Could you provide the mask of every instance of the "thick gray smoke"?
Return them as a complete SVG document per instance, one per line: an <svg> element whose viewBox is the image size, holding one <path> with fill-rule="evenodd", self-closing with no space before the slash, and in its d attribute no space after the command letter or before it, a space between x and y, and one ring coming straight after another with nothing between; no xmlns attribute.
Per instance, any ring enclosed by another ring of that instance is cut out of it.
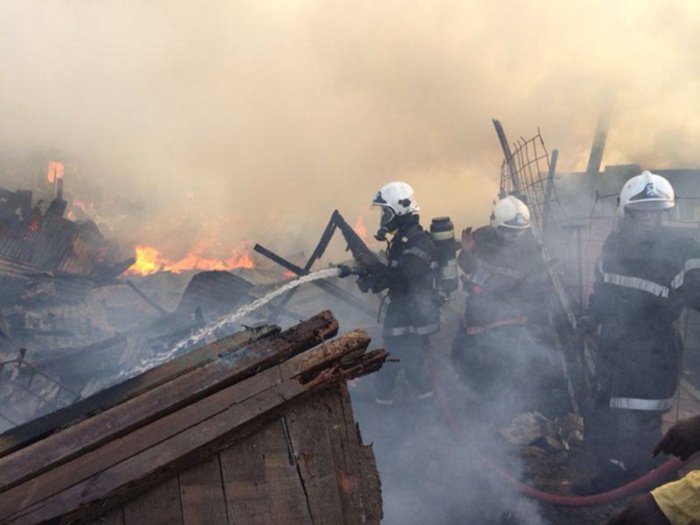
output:
<svg viewBox="0 0 700 525"><path fill-rule="evenodd" d="M110 195L114 215L131 215L114 227L133 234L134 222L150 227L140 235L150 244L191 244L214 227L203 217L219 220L218 241L233 247L239 241L286 237L298 245L309 245L335 207L351 219L363 213L370 229L376 219L366 211L374 191L388 180L405 179L416 187L425 217L450 214L458 225L483 222L496 189L501 154L490 118L501 118L511 140L532 135L539 126L550 148L560 149L560 170L584 168L601 100L614 93L615 105L605 164L633 162L648 166L697 165L700 134L697 11L692 2L591 0L565 6L553 0L524 5L519 2L455 2L448 0L415 3L358 1L351 4L313 0L281 4L218 0L202 4L180 1L79 2L66 0L0 0L0 143L3 160L23 152L58 150L76 166L76 171ZM26 173L20 162L13 173Z"/></svg>
<svg viewBox="0 0 700 525"><path fill-rule="evenodd" d="M549 149L559 149L559 171L585 169L600 107L612 97L612 119L603 164L635 163L651 169L700 166L700 11L694 0L539 0L535 3L510 0L328 1L265 2L250 0L122 0L118 2L78 0L0 0L0 186L24 187L46 166L35 159L66 161L66 191L75 196L101 194L98 223L111 234L161 248L174 261L203 241L220 257L243 242L260 242L285 255L311 250L333 210L339 209L352 226L360 215L370 235L378 225L368 205L377 189L390 180L405 180L416 188L424 226L435 216L450 215L457 229L485 224L498 189L502 153L491 120L500 118L511 141L533 136L539 127ZM465 514L479 511L480 488L490 482L471 453L445 431L444 422L403 422L399 443L368 395L356 403L358 418L376 445L385 487L386 523L464 523ZM363 325L374 330L373 348L382 344L374 319L333 307L344 330ZM438 352L445 359L455 320L444 328ZM328 296L319 292L318 301L304 304L311 314L328 306ZM503 453L486 445L482 451L491 458ZM541 523L534 510L529 523Z"/></svg>

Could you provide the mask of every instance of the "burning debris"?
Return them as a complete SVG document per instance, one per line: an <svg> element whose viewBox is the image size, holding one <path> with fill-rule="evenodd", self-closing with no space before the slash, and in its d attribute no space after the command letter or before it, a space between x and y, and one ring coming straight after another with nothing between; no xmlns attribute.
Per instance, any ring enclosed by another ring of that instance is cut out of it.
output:
<svg viewBox="0 0 700 525"><path fill-rule="evenodd" d="M560 203L570 189L565 181L555 190L556 154L548 155L540 135L529 141L521 140L512 152L499 121L494 122L505 154L499 203L515 209L511 217L504 206L495 206L491 229L530 230L539 268L533 272L544 293L530 296L528 306L537 311L538 325L530 327L524 314L500 315L517 301L493 309L496 317L473 321L485 284L496 272L522 284L525 257L511 257L514 267L459 261L456 252L468 252L488 229L464 232L461 244L455 240L453 223L446 217L434 219L430 229L435 254L423 252L435 274L431 284L441 311L441 332L434 335L426 366L433 388L415 397L409 369L396 373L396 399L377 398L372 381L363 379L350 384L359 414L383 458L394 458L381 470L390 503L393 489L418 476L437 489L458 483L470 469L489 480L472 501L473 506L486 502L490 509L476 512L463 500L449 503L479 523L538 523L538 507L517 495L521 493L553 506L541 511L556 523L569 523L571 515L552 508L613 502L609 499L577 500L571 486L588 478L591 463L584 450L584 414L595 388L595 345L573 331L590 287L591 261L598 253L585 240L606 230L600 223L586 229L584 220L571 221ZM357 276L360 291L383 291L372 283L391 260L390 244L387 251L369 249L362 238L367 230L360 218L352 228L338 210L333 212L311 256L286 258L257 243L253 250L282 268L274 271L261 268L246 250L226 258L207 257L206 243L199 244L185 257L168 259L158 249L137 243L134 258L126 257L123 244L104 239L93 221L75 222L67 217L60 165L49 167L56 194L46 207L33 201L31 192L0 190L0 284L6 291L1 305L0 388L10 404L0 410L0 428L9 437L16 431L31 441L50 431L54 411L70 414L74 407L88 407L103 395L115 393L114 407L125 401L121 385L138 385L143 377L160 378L160 369L187 374L194 355L206 359L237 330L277 333L273 321L296 322L332 304L335 312L371 333L379 333L383 300L379 293L362 295L342 276ZM323 357L333 344L322 345L318 359L294 376L305 385L323 387L340 373L343 379L377 368L375 361L362 364L357 347L327 367ZM456 333L472 337L500 333L490 363L510 369L510 376L489 376L488 359L473 349L463 375L450 352ZM335 232L339 231L353 259L321 270L313 269L324 257ZM453 450L460 461L436 456L441 447ZM457 264L463 270L463 288L458 287ZM151 479L146 475L131 482L147 485ZM405 207L413 201L401 198L399 204ZM382 220L393 221L392 213L385 213Z"/></svg>
<svg viewBox="0 0 700 525"><path fill-rule="evenodd" d="M47 179L55 195L46 205L43 197L34 202L34 190L0 190L0 385L12 403L4 405L0 412L0 430L25 422L64 405L105 387L118 379L125 369L139 370L141 362L166 351L174 344L202 328L209 321L257 298L248 292L255 286L245 279L222 269L213 269L196 274L182 272L189 268L228 268L233 265L250 269L252 262L246 253L225 262L209 262L195 255L171 264L154 254L149 267L148 249L103 237L94 221L87 218L76 222L74 210L63 197L64 168L61 162L50 162ZM118 279L126 272L133 277ZM46 196L43 188L35 193Z"/></svg>

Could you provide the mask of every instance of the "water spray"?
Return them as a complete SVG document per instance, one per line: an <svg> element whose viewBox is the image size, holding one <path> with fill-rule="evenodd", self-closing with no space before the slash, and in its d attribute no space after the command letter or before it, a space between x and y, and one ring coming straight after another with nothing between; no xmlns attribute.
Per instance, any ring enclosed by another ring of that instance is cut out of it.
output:
<svg viewBox="0 0 700 525"><path fill-rule="evenodd" d="M210 342L217 338L216 332L234 324L247 315L268 303L273 299L303 284L324 278L340 276L342 271L338 266L313 272L295 279L257 299L250 303L243 306L231 314L224 316L202 328L190 336L179 341L171 348L167 352L142 361L139 367L130 371L129 375L142 372L168 361L178 354L184 348L203 341Z"/></svg>

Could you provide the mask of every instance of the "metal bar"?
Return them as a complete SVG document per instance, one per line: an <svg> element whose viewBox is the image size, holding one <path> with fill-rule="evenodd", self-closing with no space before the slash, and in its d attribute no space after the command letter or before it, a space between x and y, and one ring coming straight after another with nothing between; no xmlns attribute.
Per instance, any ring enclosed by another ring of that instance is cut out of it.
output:
<svg viewBox="0 0 700 525"><path fill-rule="evenodd" d="M151 306L158 311L161 315L166 316L170 313L167 311L150 298L133 284L129 279L123 282L130 287L135 293Z"/></svg>
<svg viewBox="0 0 700 525"><path fill-rule="evenodd" d="M335 211L325 229L314 251L305 266L305 270L310 271L315 262L322 257L336 230L337 226L335 222Z"/></svg>
<svg viewBox="0 0 700 525"><path fill-rule="evenodd" d="M24 353L21 351L21 355L18 359L8 360L0 363L0 370L5 369L6 365L16 364L15 370L11 374L19 373L20 367L29 369L30 377L28 382L28 386L31 386L34 376L38 375L41 376L50 382L58 386L59 389L68 392L77 399L81 397L79 393L75 392L24 359ZM6 381L8 383L15 383L17 382L12 378ZM22 388L28 389L18 383L17 384Z"/></svg>
<svg viewBox="0 0 700 525"><path fill-rule="evenodd" d="M587 174L599 173L605 148L610 122L610 118L612 101L607 99L604 103L599 115L589 158L586 170Z"/></svg>
<svg viewBox="0 0 700 525"><path fill-rule="evenodd" d="M336 228L333 215L327 224L327 225L314 251L303 269L308 273L316 260L322 256L331 240ZM286 293L277 304L272 307L270 318L270 322L274 322L289 301L296 292L297 288L293 288Z"/></svg>
<svg viewBox="0 0 700 525"><path fill-rule="evenodd" d="M520 184L510 148L503 128L499 120L493 118L493 123L503 150L513 186L513 187L516 192L521 192Z"/></svg>
<svg viewBox="0 0 700 525"><path fill-rule="evenodd" d="M376 310L363 301L324 279L320 279L311 282L311 283L374 319L376 316ZM286 260L280 256L256 243L254 250L299 276L308 275L310 272Z"/></svg>
<svg viewBox="0 0 700 525"><path fill-rule="evenodd" d="M555 148L552 152L549 168L546 187L545 186L544 201L544 212L542 220L543 228L548 224L551 213L551 209L549 204L554 185L554 176L555 176L558 158L558 150Z"/></svg>

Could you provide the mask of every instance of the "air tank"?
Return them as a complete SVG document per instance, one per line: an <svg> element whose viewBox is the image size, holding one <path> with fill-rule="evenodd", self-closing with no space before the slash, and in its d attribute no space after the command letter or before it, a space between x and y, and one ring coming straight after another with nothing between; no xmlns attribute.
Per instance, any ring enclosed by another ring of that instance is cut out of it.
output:
<svg viewBox="0 0 700 525"><path fill-rule="evenodd" d="M458 287L458 273L456 261L456 255L458 247L458 243L455 239L454 225L449 217L438 217L432 219L430 227L430 234L437 248L439 268L438 267L437 288L447 299Z"/></svg>

